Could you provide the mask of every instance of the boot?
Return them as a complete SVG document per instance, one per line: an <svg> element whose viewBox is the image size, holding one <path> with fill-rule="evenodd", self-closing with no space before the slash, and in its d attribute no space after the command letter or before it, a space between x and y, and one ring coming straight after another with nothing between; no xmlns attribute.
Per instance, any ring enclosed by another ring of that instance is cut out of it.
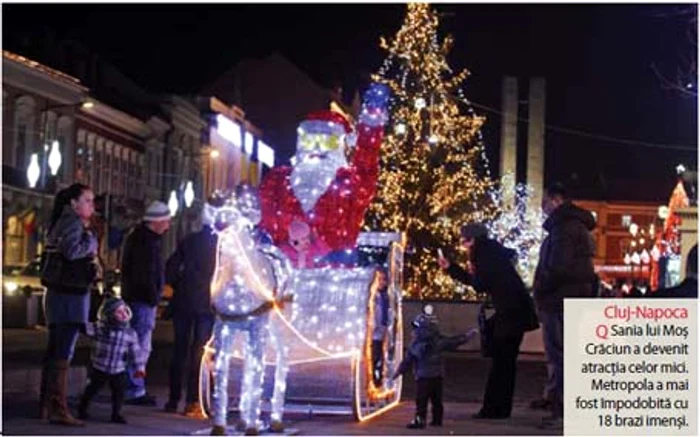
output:
<svg viewBox="0 0 700 437"><path fill-rule="evenodd" d="M66 402L67 382L69 363L67 360L56 360L53 365L50 373L49 382L50 402L49 415L49 419L51 423L59 424L69 426L84 426L84 422L76 419L71 415Z"/></svg>
<svg viewBox="0 0 700 437"><path fill-rule="evenodd" d="M224 426L214 425L212 428L210 435L215 436L221 436L226 435L226 429Z"/></svg>
<svg viewBox="0 0 700 437"><path fill-rule="evenodd" d="M113 423L122 424L126 424L128 423L124 417L121 414L117 413L113 413L110 421Z"/></svg>
<svg viewBox="0 0 700 437"><path fill-rule="evenodd" d="M183 413L186 417L199 420L203 420L207 418L200 405L199 402L192 402L187 404Z"/></svg>
<svg viewBox="0 0 700 437"><path fill-rule="evenodd" d="M78 418L84 421L91 419L87 411L88 407L88 401L87 401L85 396L84 395L80 402L78 409Z"/></svg>
<svg viewBox="0 0 700 437"><path fill-rule="evenodd" d="M420 416L415 416L414 420L406 426L408 427L406 428L413 429L424 429L426 426L425 419Z"/></svg>
<svg viewBox="0 0 700 437"><path fill-rule="evenodd" d="M39 420L48 420L49 416L49 398L47 394L48 392L48 381L49 365L45 360L42 366L40 387L39 410Z"/></svg>
<svg viewBox="0 0 700 437"><path fill-rule="evenodd" d="M282 421L276 420L272 420L270 423L269 430L274 433L282 433L284 430L284 426Z"/></svg>

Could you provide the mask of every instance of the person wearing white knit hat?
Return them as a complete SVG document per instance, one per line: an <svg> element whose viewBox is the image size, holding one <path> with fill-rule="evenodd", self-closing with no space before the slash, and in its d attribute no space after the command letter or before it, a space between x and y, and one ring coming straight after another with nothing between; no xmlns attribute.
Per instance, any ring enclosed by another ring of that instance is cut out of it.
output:
<svg viewBox="0 0 700 437"><path fill-rule="evenodd" d="M125 239L122 258L122 297L132 310L131 326L137 333L141 351L146 355L146 362L150 354L152 333L155 327L156 311L161 298L165 282L164 275L165 268L162 253L162 242L163 236L170 226L171 217L167 205L160 201L154 201L149 205L144 214L142 223L136 227ZM155 398L147 393L144 378L133 378L135 367L128 369L129 378L125 395L127 404L151 406L156 404Z"/></svg>

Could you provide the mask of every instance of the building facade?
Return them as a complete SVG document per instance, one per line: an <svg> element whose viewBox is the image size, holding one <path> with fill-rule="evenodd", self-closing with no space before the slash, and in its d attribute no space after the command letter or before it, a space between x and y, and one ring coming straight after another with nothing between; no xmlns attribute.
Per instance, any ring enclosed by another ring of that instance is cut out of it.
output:
<svg viewBox="0 0 700 437"><path fill-rule="evenodd" d="M13 53L3 51L3 265L21 265L33 260L40 251L54 196L59 189L79 181L93 188L100 211L95 227L100 237L100 253L106 268L118 268L124 235L141 219L145 207L154 200L166 202L175 197L178 206L163 248L166 256L173 251L179 239L200 225L200 212L204 200L216 190L230 190L243 181L257 186L262 176L263 161L269 167L274 165L275 151L263 141L263 132L247 119L241 108L228 106L215 98L189 98L172 95L153 97L126 79L110 66L102 68L102 75L92 75L93 68L79 70L96 86L111 89L111 94L89 87L79 79ZM51 175L48 166L50 146L54 141L58 141L61 163L57 176ZM26 171L34 158L40 165L40 176L35 187L30 187ZM187 204L185 191L190 181L195 193L193 204ZM232 136L230 126L237 130L238 137ZM124 93L114 92L123 87Z"/></svg>
<svg viewBox="0 0 700 437"><path fill-rule="evenodd" d="M593 233L596 243L596 255L594 259L596 270L601 277L612 279L620 278L648 280L651 272L651 261L645 257L640 258L639 262L633 262L629 255L634 252L641 253L645 250L651 253L655 240L656 233L663 225L663 221L659 216L659 205L654 203L630 202L614 202L583 200L578 200L573 203L592 212L596 218L597 226Z"/></svg>
<svg viewBox="0 0 700 437"><path fill-rule="evenodd" d="M215 96L228 103L245 108L248 118L252 120L264 131L266 140L273 145L277 153L276 160L278 164L285 164L296 150L296 130L300 122L304 120L308 113L329 108L334 96L332 91L319 85L303 71L282 55L275 53L264 58L244 60L212 82L202 90L203 95Z"/></svg>
<svg viewBox="0 0 700 437"><path fill-rule="evenodd" d="M58 140L59 150L64 157L72 155L75 151L76 120L81 106L87 99L88 89L77 79L18 55L3 50L3 144L2 148L3 184L3 265L23 264L32 260L41 247L44 223L48 220L55 190L72 182L74 167L71 159L64 159L55 176L51 174L48 160L53 142ZM27 171L32 160L36 160L40 172L34 188L29 186Z"/></svg>

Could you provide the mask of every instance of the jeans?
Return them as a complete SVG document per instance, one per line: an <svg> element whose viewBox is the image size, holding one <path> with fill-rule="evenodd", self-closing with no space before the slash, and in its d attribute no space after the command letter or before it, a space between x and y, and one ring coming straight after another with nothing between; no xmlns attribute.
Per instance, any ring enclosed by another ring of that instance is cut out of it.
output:
<svg viewBox="0 0 700 437"><path fill-rule="evenodd" d="M83 330L84 325L80 323L53 323L48 326L49 338L47 348L46 357L49 361L64 360L71 361L73 357L79 333Z"/></svg>
<svg viewBox="0 0 700 437"><path fill-rule="evenodd" d="M563 411L564 371L563 366L564 354L563 335L563 311L540 311L540 318L542 326L543 341L548 363L552 370L552 380L553 384L552 397L553 415L556 417L563 417Z"/></svg>
<svg viewBox="0 0 700 437"><path fill-rule="evenodd" d="M133 302L129 304L132 312L131 326L137 334L141 351L145 358L145 363L147 363L151 352L152 333L155 327L156 313L156 307L143 303ZM134 399L146 395L145 378L134 378L133 375L138 369L134 363L129 363L127 366L128 380L126 394L126 399Z"/></svg>
<svg viewBox="0 0 700 437"><path fill-rule="evenodd" d="M211 336L214 322L214 315L179 314L175 313L173 319L175 345L170 370L170 388L169 401L176 404L180 401L183 382L183 372L187 366L186 379L187 389L186 400L187 404L199 401L199 370L205 344Z"/></svg>

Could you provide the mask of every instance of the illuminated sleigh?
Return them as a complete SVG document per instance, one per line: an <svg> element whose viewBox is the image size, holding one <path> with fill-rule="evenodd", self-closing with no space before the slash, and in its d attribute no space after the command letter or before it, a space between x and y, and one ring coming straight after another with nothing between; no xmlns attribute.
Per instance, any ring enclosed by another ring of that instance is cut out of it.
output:
<svg viewBox="0 0 700 437"><path fill-rule="evenodd" d="M329 414L352 414L359 422L383 413L398 404L401 396L402 383L400 378L392 382L391 377L402 359L403 347L401 299L403 260L403 247L400 234L378 233L362 233L358 239L359 253L373 253L374 257L388 260L389 324L382 346L383 362L380 384L375 385L371 343L375 320L376 273L379 266L370 261L368 267L304 269L295 270L292 278L294 301L283 308L273 310L270 320L289 349L288 356L289 369L285 401L285 412ZM235 341L229 380L229 405L233 410L238 407L242 369L242 353L245 334L239 334ZM212 342L207 345L200 369L200 397L204 410L209 413L211 402ZM269 411L272 393L276 356L273 341L268 339L265 350L265 378L262 411Z"/></svg>

